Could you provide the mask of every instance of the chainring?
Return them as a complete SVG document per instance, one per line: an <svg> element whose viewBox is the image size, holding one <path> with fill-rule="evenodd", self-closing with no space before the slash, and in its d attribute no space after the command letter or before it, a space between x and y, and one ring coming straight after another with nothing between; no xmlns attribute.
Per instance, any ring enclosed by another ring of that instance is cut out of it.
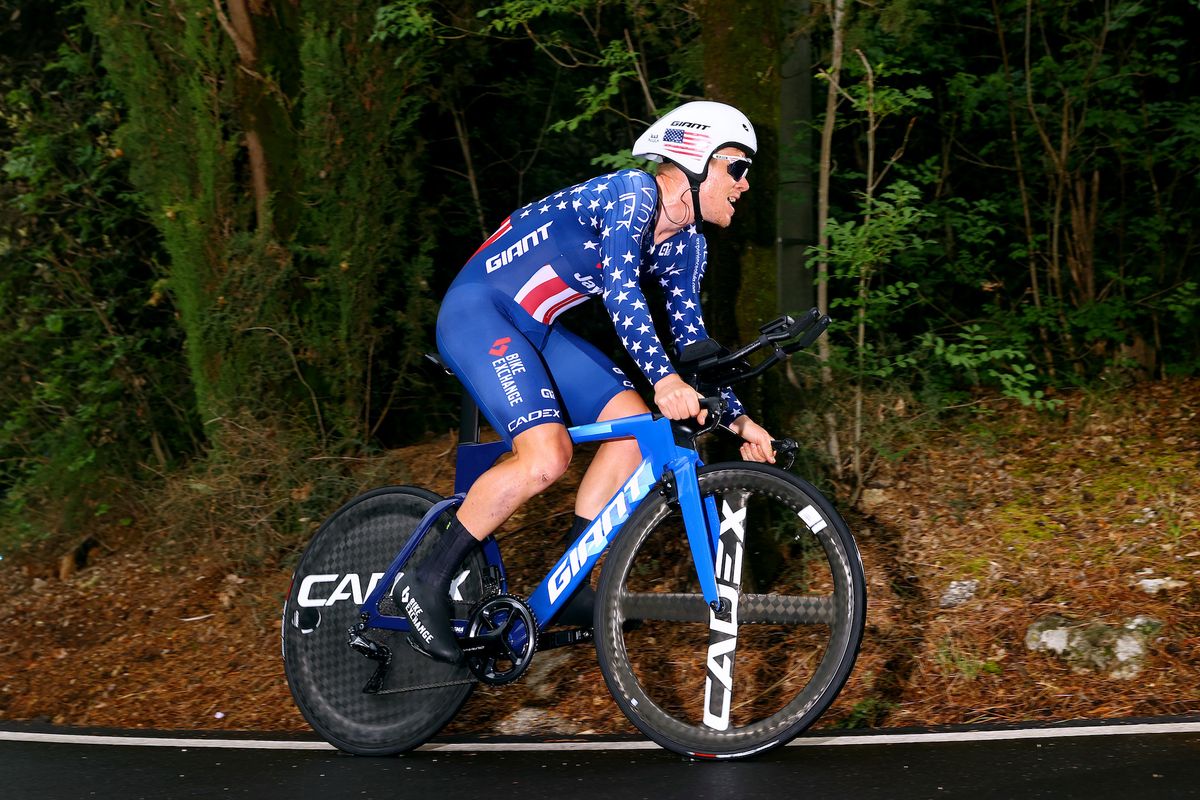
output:
<svg viewBox="0 0 1200 800"><path fill-rule="evenodd" d="M538 644L538 629L533 612L523 599L514 595L502 593L481 600L471 612L466 638L460 642L466 655L467 666L480 682L492 685L505 685L518 680L532 662Z"/></svg>

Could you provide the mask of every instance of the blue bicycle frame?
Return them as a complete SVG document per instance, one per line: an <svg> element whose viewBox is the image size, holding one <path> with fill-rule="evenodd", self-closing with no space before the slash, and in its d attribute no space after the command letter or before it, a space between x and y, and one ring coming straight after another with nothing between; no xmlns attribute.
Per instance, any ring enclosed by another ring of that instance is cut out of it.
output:
<svg viewBox="0 0 1200 800"><path fill-rule="evenodd" d="M572 442L581 443L633 438L638 442L644 460L564 554L527 600L541 631L581 585L609 544L619 535L624 524L658 481L670 474L681 510L703 597L714 610L720 606L714 564L720 529L714 500L700 497L696 471L702 463L696 450L677 445L671 420L650 413L568 428ZM463 503L467 489L509 449L506 442L479 443L476 425L463 431L467 441L458 446L456 461L456 494L434 505L423 518L416 531L369 594L360 610L366 627L406 632L410 630L407 618L381 614L378 602L390 591L405 564L440 514ZM487 563L498 569L501 592L508 591L502 560L493 536L481 543ZM452 621L457 636L465 636L467 620ZM464 400L464 420L472 408Z"/></svg>

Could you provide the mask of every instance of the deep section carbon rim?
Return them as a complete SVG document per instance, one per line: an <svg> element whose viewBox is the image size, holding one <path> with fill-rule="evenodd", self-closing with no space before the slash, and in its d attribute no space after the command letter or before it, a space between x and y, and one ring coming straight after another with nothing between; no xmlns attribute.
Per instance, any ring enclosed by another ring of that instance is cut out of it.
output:
<svg viewBox="0 0 1200 800"><path fill-rule="evenodd" d="M851 671L860 644L865 616L865 587L860 558L847 526L829 503L808 483L782 470L759 464L722 464L700 470L700 490L717 512L722 532L717 560L718 586L733 606L731 614L716 618L700 593L679 509L653 493L636 512L612 548L602 572L596 626L596 644L601 667L614 698L637 727L664 747L689 755L731 758L749 756L788 742L815 721L836 697Z"/></svg>
<svg viewBox="0 0 1200 800"><path fill-rule="evenodd" d="M416 487L389 487L366 493L348 502L322 525L299 562L284 609L282 627L285 670L292 695L305 718L325 740L346 751L363 755L384 755L414 749L437 733L453 716L471 693L473 678L466 667L440 663L414 652L400 633L368 629L364 635L390 649L392 657L387 679L379 694L365 694L363 690L378 664L347 647L347 631L358 619L359 607L428 511L441 497ZM462 565L468 575L459 582L456 610L462 618L482 596L485 561L481 551L476 548ZM383 613L398 613L389 596L380 603ZM433 684L439 687L412 691L396 690ZM428 543L423 543L413 558L420 559Z"/></svg>

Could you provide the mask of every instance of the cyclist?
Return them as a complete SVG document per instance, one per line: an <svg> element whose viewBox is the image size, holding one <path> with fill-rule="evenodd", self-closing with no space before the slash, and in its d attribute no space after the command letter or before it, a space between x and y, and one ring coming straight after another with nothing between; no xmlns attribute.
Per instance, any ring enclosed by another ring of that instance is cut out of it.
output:
<svg viewBox="0 0 1200 800"><path fill-rule="evenodd" d="M437 349L497 432L511 444L513 456L497 463L474 483L422 562L401 574L392 595L414 627L408 639L416 649L435 659L455 663L462 658L450 622L449 585L454 571L473 546L497 529L519 506L557 480L566 471L573 452L565 421L580 424L648 413L632 382L609 358L558 322L562 312L595 296L600 297L624 346L653 388L655 405L668 419L705 418L697 393L675 373L666 347L656 334L640 280L656 280L662 287L675 348L706 337L698 296L708 254L701 223L730 226L739 197L750 188L746 175L758 144L751 122L738 110L722 103L702 101L683 104L652 124L635 142L633 156L661 163L653 176L639 169L607 174L564 189L512 213L462 268L443 300L437 324ZM638 445L633 440L602 443L580 485L568 541L574 541L642 460ZM729 408L721 421L744 439L740 453L746 460L775 462L769 433L749 418L732 392L725 392ZM585 584L558 618L562 623L591 625L592 590Z"/></svg>

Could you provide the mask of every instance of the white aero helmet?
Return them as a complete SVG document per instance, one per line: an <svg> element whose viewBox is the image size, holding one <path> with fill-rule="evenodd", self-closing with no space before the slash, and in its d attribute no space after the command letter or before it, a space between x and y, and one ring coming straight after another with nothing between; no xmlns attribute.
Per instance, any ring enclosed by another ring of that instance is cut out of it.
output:
<svg viewBox="0 0 1200 800"><path fill-rule="evenodd" d="M649 127L635 142L632 152L633 156L659 162L666 160L676 164L688 175L694 185L698 185L706 176L709 162L713 153L725 146L738 146L750 157L757 151L757 141L754 129L748 118L737 109L724 103L709 101L693 101L685 104L671 111Z"/></svg>

